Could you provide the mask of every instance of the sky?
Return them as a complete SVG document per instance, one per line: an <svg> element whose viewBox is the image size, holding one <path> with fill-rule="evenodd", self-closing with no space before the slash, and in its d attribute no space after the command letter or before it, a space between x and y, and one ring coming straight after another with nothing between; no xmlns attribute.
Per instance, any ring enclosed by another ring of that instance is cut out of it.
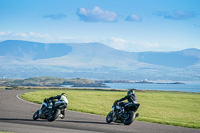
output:
<svg viewBox="0 0 200 133"><path fill-rule="evenodd" d="M22 40L47 43L84 43L99 42L116 49L131 52L156 51L176 51L191 48L196 48L200 49L200 0L0 0L0 41L9 40Z"/></svg>

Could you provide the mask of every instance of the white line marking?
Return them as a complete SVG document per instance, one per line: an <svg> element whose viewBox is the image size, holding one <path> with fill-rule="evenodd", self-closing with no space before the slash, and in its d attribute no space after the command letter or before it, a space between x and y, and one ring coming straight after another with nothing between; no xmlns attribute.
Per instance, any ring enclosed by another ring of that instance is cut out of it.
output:
<svg viewBox="0 0 200 133"><path fill-rule="evenodd" d="M41 105L39 104L38 104L30 102L24 100L19 97L20 94L16 95L16 97L20 100L30 104L37 105Z"/></svg>
<svg viewBox="0 0 200 133"><path fill-rule="evenodd" d="M37 105L41 105L39 104L34 103L30 102L29 102L20 98L19 95L21 94L16 95L17 98L22 101L30 104ZM80 112L77 111L67 110L68 111L79 113L91 115L97 116L101 116L102 115L93 114Z"/></svg>

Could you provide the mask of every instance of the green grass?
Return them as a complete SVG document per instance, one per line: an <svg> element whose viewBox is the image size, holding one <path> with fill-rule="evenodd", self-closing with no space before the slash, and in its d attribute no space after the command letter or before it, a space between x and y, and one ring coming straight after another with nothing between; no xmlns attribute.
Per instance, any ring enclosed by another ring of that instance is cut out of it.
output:
<svg viewBox="0 0 200 133"><path fill-rule="evenodd" d="M140 113L140 117L137 118L137 120L141 121L157 123L170 125L186 127L195 128L200 128L200 93L192 93L170 92L148 91L143 92L136 92L140 105L138 112ZM69 104L68 109L71 110L95 114L102 115L106 116L111 109L111 107L114 101L123 97L126 95L126 92L108 91L83 90L49 90L47 91L39 91L26 93L21 95L21 98L32 102L41 104L44 98L46 98L60 94L63 92L67 93L68 95Z"/></svg>
<svg viewBox="0 0 200 133"><path fill-rule="evenodd" d="M5 90L6 87L2 86L0 86L0 90Z"/></svg>
<svg viewBox="0 0 200 133"><path fill-rule="evenodd" d="M8 88L6 89L11 88L13 87L0 86L0 90L6 90L4 89Z"/></svg>

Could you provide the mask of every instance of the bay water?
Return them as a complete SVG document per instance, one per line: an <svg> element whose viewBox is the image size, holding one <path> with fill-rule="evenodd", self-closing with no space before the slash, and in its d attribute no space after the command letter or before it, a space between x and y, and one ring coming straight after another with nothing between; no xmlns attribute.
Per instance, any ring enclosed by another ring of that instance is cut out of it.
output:
<svg viewBox="0 0 200 133"><path fill-rule="evenodd" d="M169 91L174 91L187 92L191 92L200 93L200 83L194 83L178 84L158 84L152 83L154 84L140 83L106 83L104 84L109 87L106 88L111 89L129 89L146 90L152 90ZM101 87L74 87L77 88L103 88ZM66 87L73 88L75 88L71 86L73 85L62 85L62 87ZM105 87L104 89L106 89Z"/></svg>
<svg viewBox="0 0 200 133"><path fill-rule="evenodd" d="M194 83L178 84L154 84L138 83L106 83L106 85L110 87L112 89L131 89L135 88L133 89L144 90L153 90L170 91L174 91L191 92L196 92L200 93L200 83Z"/></svg>

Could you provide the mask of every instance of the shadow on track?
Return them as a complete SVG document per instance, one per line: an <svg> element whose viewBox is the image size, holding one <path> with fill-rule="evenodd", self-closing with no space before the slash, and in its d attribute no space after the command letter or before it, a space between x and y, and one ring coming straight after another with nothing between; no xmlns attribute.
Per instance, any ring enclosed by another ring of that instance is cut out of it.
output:
<svg viewBox="0 0 200 133"><path fill-rule="evenodd" d="M92 124L107 125L109 125L107 124L109 123L104 122L100 122L88 121L78 121L64 120L55 120L59 122L75 123L86 124L84 123ZM35 120L31 119L26 119L12 118L0 118L0 122L6 122L15 123L16 121L21 122L31 122L35 121L36 122ZM46 120L42 119L40 120L36 120L39 122L49 122ZM121 125L118 123L111 123L113 124L109 124L110 125Z"/></svg>
<svg viewBox="0 0 200 133"><path fill-rule="evenodd" d="M0 122L8 122L15 123L16 121L21 122L32 122L35 120L31 119L26 119L12 118L0 118ZM46 120L41 120L43 119L37 121L43 122L46 122Z"/></svg>
<svg viewBox="0 0 200 133"><path fill-rule="evenodd" d="M101 122L87 121L76 121L62 120L56 120L62 122L75 123L81 123L85 124L83 123L93 124L106 125L107 125L109 124L105 122ZM109 125L121 125L119 123L115 123L113 124L113 123Z"/></svg>
<svg viewBox="0 0 200 133"><path fill-rule="evenodd" d="M33 121L33 119L21 119L9 118L0 118L0 121Z"/></svg>

